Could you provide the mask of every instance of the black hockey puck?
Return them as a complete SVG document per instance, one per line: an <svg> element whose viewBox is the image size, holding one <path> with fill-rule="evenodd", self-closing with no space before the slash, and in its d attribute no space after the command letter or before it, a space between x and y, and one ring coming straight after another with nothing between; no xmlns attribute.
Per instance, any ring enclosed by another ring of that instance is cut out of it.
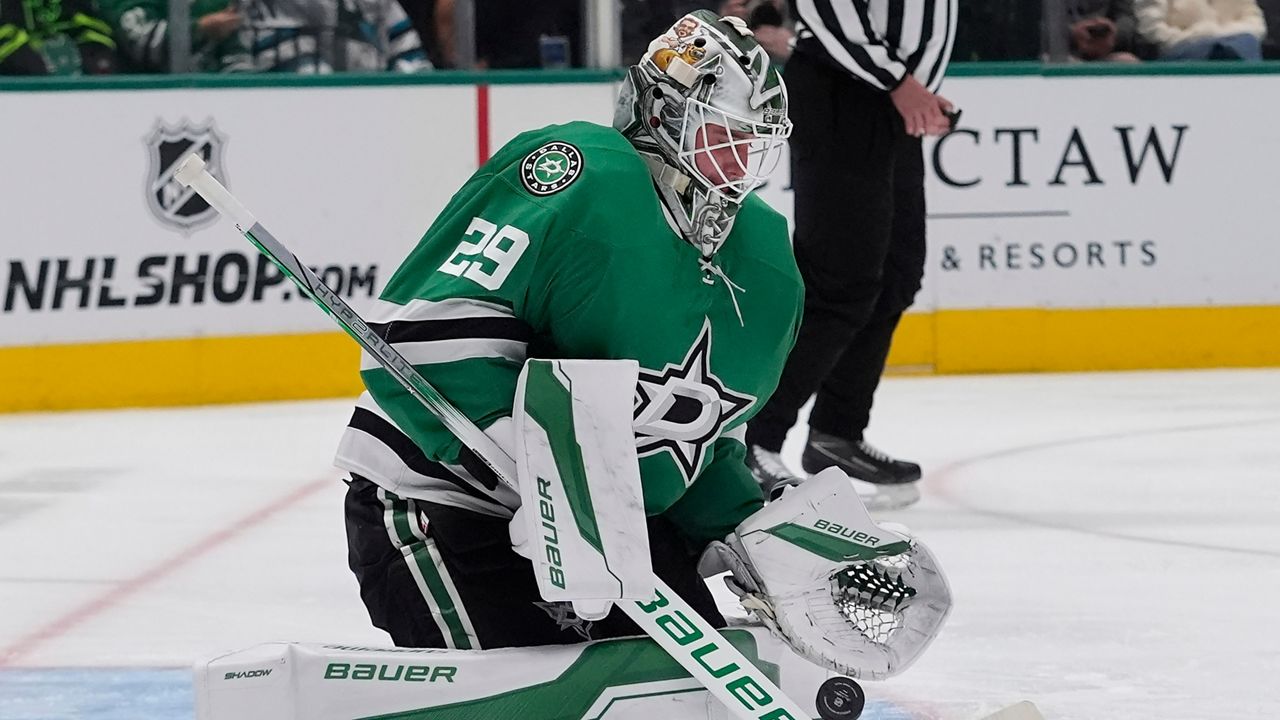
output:
<svg viewBox="0 0 1280 720"><path fill-rule="evenodd" d="M819 714L823 720L855 720L860 717L865 705L865 695L862 688L854 680L844 677L834 677L825 681L817 691L816 706Z"/></svg>

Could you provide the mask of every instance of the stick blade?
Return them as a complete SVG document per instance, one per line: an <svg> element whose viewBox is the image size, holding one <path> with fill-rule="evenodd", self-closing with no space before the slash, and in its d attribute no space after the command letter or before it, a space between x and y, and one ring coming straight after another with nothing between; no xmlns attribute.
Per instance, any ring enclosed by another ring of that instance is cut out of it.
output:
<svg viewBox="0 0 1280 720"><path fill-rule="evenodd" d="M979 719L981 720L1044 720L1044 717L1033 703L1029 701L1022 701Z"/></svg>

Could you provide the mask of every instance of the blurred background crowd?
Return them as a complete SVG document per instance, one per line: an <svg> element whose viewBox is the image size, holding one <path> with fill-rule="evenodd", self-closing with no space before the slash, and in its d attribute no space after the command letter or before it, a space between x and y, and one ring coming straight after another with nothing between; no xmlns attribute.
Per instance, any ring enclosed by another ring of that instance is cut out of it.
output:
<svg viewBox="0 0 1280 720"><path fill-rule="evenodd" d="M560 68L628 64L642 54L645 44L686 11L705 6L746 19L778 63L786 61L794 29L785 0L620 0L613 24L591 16L610 3L577 0L0 0L0 75L58 75L189 72L273 72L317 74L346 71L424 72L439 68ZM960 4L954 61L1153 62L1176 60L1222 60L1255 61L1280 57L1280 0L966 0ZM609 53L589 52L602 26L617 39Z"/></svg>

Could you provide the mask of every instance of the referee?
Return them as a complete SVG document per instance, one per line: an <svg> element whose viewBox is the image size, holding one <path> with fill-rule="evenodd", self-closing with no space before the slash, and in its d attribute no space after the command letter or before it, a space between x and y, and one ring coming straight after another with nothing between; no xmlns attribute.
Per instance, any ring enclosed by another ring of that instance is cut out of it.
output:
<svg viewBox="0 0 1280 720"><path fill-rule="evenodd" d="M749 426L749 465L768 495L800 481L781 460L779 452L801 406L816 392L802 464L808 474L833 466L871 484L859 486L870 509L902 508L918 499L919 465L890 457L867 443L863 436L895 328L920 287L925 257L925 199L921 137L947 133L954 118L952 104L935 93L944 76L954 39L958 0L789 0L797 25L796 47L784 70L794 128L790 141L795 210L794 253L806 286L803 323L776 392Z"/></svg>

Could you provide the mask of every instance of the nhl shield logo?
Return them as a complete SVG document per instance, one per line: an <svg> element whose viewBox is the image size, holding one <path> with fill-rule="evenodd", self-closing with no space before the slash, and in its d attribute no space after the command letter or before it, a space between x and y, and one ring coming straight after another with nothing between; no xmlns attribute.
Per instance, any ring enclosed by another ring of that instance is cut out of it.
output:
<svg viewBox="0 0 1280 720"><path fill-rule="evenodd" d="M146 140L150 159L146 189L147 203L152 212L162 223L186 233L217 218L217 212L197 193L177 180L174 175L180 162L190 153L198 152L204 160L210 173L226 186L227 180L222 159L224 138L217 133L211 121L200 127L184 120L177 128L171 128L160 121Z"/></svg>

